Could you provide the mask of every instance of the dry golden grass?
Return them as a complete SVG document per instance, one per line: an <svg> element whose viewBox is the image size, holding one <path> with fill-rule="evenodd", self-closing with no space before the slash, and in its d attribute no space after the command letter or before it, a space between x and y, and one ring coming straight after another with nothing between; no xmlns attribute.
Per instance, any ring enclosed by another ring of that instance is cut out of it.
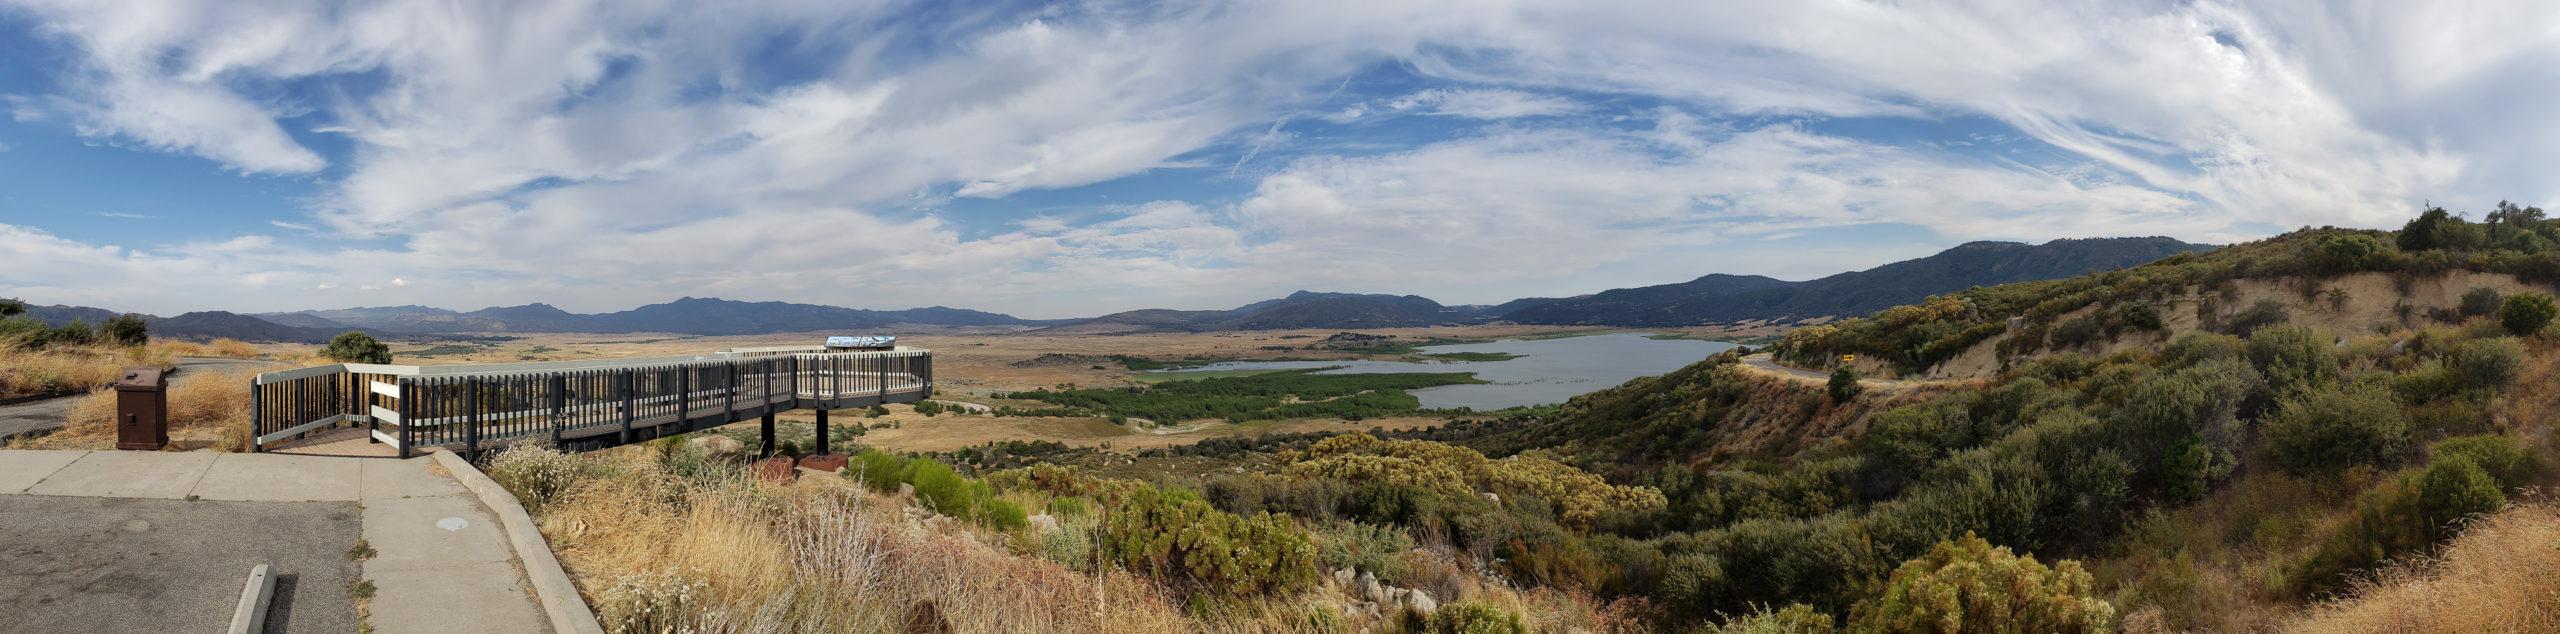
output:
<svg viewBox="0 0 2560 634"><path fill-rule="evenodd" d="M120 378L125 368L137 366L173 367L175 356L164 350L140 347L96 346L46 348L39 350L26 349L9 342L0 342L0 398L46 394L75 393L106 385Z"/></svg>
<svg viewBox="0 0 2560 634"><path fill-rule="evenodd" d="M237 358L258 358L263 355L257 347L237 340L225 338L218 338L211 341L209 345L210 353L214 356Z"/></svg>
<svg viewBox="0 0 2560 634"><path fill-rule="evenodd" d="M236 369L186 377L173 383L168 395L171 448L179 450L210 448L219 451L244 451L248 443L251 400L248 389L257 371L249 369ZM74 404L67 416L67 425L52 434L13 442L13 448L40 449L100 449L112 446L115 440L116 395L111 389L97 389Z"/></svg>
<svg viewBox="0 0 2560 634"><path fill-rule="evenodd" d="M970 529L907 520L902 503L866 493L842 481L817 478L790 487L762 484L739 476L685 479L669 473L645 450L566 458L612 474L584 480L556 502L540 506L538 522L610 629L618 631L899 631L926 611L957 632L1099 631L1148 632L1195 630L1153 587L1123 572L1089 576L1037 558L1017 556L973 537Z"/></svg>
<svg viewBox="0 0 2560 634"><path fill-rule="evenodd" d="M2291 632L2560 632L2560 510L2547 503L2518 504L2476 522L2451 543L2441 557L2388 568L2358 586L2350 598L2322 604L2286 627Z"/></svg>
<svg viewBox="0 0 2560 634"><path fill-rule="evenodd" d="M205 356L209 354L208 349L205 345L192 342L171 340L153 339L147 345L153 349L163 351L174 356Z"/></svg>

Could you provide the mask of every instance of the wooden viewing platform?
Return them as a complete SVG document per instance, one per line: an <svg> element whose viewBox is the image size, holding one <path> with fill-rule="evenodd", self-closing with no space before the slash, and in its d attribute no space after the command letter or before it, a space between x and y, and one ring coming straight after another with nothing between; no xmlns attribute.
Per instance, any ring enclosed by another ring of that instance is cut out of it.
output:
<svg viewBox="0 0 2560 634"><path fill-rule="evenodd" d="M830 352L820 346L733 349L705 355L497 364L433 365L338 364L259 374L252 385L253 451L265 451L329 428L363 425L374 442L392 444L402 458L425 446L454 448L476 460L483 451L526 440L544 441L566 449L592 449L620 445L763 417L770 437L773 414L794 409L819 409L821 448L826 410L921 401L932 395L932 357L928 350L902 347L880 351Z"/></svg>

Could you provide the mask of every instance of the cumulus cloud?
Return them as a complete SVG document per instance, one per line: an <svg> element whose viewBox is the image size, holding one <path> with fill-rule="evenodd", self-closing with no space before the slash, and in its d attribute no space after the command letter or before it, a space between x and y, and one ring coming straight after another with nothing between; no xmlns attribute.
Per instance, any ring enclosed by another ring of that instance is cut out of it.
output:
<svg viewBox="0 0 2560 634"><path fill-rule="evenodd" d="M13 117L139 148L198 156L243 173L309 174L323 184L278 234L123 247L78 243L23 222L0 226L0 254L38 264L0 272L0 291L154 310L421 301L466 307L539 301L606 310L688 293L880 306L952 302L1054 317L1148 305L1217 306L1299 286L1527 294L1637 266L1730 267L1742 243L1875 223L1918 226L1952 240L2167 233L2194 240L2242 240L2273 226L2392 223L2422 199L2476 206L2504 197L2548 203L2560 190L2536 171L2560 158L2560 128L2536 107L2560 94L2560 8L2541 2L2343 6L2316 0L2066 5L2048 3L1274 2L1071 3L942 9L902 2L685 3L672 1L497 3L397 0L349 5L9 0L41 36L71 51L56 94L11 96ZM1242 197L1147 196L1053 216L955 219L944 207L1166 172L1243 181ZM1823 131L1819 121L1882 121L1915 128L1979 118L2018 141L1965 148ZM1303 144L1277 121L1371 122L1392 114L1454 127L1431 136ZM1370 91L1343 78L1395 67L1419 83ZM407 281L344 289L343 278Z"/></svg>

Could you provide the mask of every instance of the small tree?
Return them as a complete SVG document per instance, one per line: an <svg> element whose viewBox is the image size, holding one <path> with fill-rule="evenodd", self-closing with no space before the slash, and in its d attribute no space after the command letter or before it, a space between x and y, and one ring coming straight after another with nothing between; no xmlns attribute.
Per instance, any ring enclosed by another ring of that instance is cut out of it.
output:
<svg viewBox="0 0 2560 634"><path fill-rule="evenodd" d="M342 362L377 364L387 364L391 362L392 357L388 346L371 336L360 331L349 331L332 339L322 352L325 357Z"/></svg>
<svg viewBox="0 0 2560 634"><path fill-rule="evenodd" d="M2094 580L2076 561L2065 560L2051 568L1968 533L1958 541L1937 543L1925 556L1904 563L1891 575L1882 593L1855 606L1849 632L2111 632L2116 609L2096 595Z"/></svg>
<svg viewBox="0 0 2560 634"><path fill-rule="evenodd" d="M24 313L26 309L26 305L23 301L12 298L0 298L0 317L8 317L18 315Z"/></svg>
<svg viewBox="0 0 2560 634"><path fill-rule="evenodd" d="M147 325L139 314L128 313L111 319L103 324L102 333L105 340L127 346L139 346L148 342Z"/></svg>
<svg viewBox="0 0 2560 634"><path fill-rule="evenodd" d="M2556 315L2560 315L2560 306L2555 306L2552 296L2536 293L2523 293L2506 298L2499 312L2502 325L2513 335L2528 336L2538 333L2550 323Z"/></svg>
<svg viewBox="0 0 2560 634"><path fill-rule="evenodd" d="M1827 387L1830 398L1836 403L1844 403L1856 398L1863 392L1863 387L1859 381L1859 374L1853 369L1843 365L1831 374Z"/></svg>

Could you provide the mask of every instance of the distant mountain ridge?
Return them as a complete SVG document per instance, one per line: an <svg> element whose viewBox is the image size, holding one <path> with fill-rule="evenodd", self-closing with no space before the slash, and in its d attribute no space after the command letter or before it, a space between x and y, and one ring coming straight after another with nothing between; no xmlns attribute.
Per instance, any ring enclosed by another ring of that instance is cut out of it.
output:
<svg viewBox="0 0 2560 634"><path fill-rule="evenodd" d="M260 314L262 318L300 322L320 320L396 334L437 334L471 332L582 333L659 332L700 335L732 335L882 327L904 324L951 326L1046 326L1074 320L1029 320L1002 314L941 306L885 311L772 301L749 302L710 298L683 297L670 302L646 305L623 311L591 314L572 313L544 303L486 308L465 313L423 306L373 307Z"/></svg>
<svg viewBox="0 0 2560 634"><path fill-rule="evenodd" d="M1062 327L1058 332L1202 331L1421 327L1499 322L1548 325L1670 327L1763 320L1776 322L1863 314L1970 287L2061 278L2140 265L2180 253L2214 249L2162 237L2057 240L2038 245L2009 242L1969 242L1926 257L1799 282L1754 275L1711 274L1681 283L1617 289L1567 298L1522 298L1496 305L1449 306L1421 296L1304 291L1224 310L1141 309L1084 319L1033 320L989 312L940 306L886 311L773 301L753 302L691 297L609 313L578 314L542 303L459 311L417 305L334 309L240 315L216 311L150 319L155 336L190 339L224 337L260 341L316 342L353 329L386 336L473 333L667 333L711 336L886 328L900 325ZM80 318L95 324L120 313L88 307L42 306L29 309L33 317L56 325Z"/></svg>
<svg viewBox="0 0 2560 634"><path fill-rule="evenodd" d="M1933 255L1802 282L1790 282L1761 276L1707 275L1688 282L1614 290L1528 306L1499 316L1502 320L1520 323L1555 325L1684 326L1757 320L1796 320L1830 316L1854 316L1921 301L1928 296L1980 286L2062 278L2141 265L2181 253L2215 249L2164 237L2130 237L2057 240L2037 245L2012 242L1981 241L1965 243Z"/></svg>
<svg viewBox="0 0 2560 634"><path fill-rule="evenodd" d="M1091 330L1116 326L1127 329L1182 331L1261 330L1315 328L1385 328L1477 323L1486 318L1481 307L1452 307L1415 295L1332 293L1301 290L1281 298L1251 303L1234 309L1190 311L1163 309L1147 309L1116 313L1078 322L1078 326Z"/></svg>

